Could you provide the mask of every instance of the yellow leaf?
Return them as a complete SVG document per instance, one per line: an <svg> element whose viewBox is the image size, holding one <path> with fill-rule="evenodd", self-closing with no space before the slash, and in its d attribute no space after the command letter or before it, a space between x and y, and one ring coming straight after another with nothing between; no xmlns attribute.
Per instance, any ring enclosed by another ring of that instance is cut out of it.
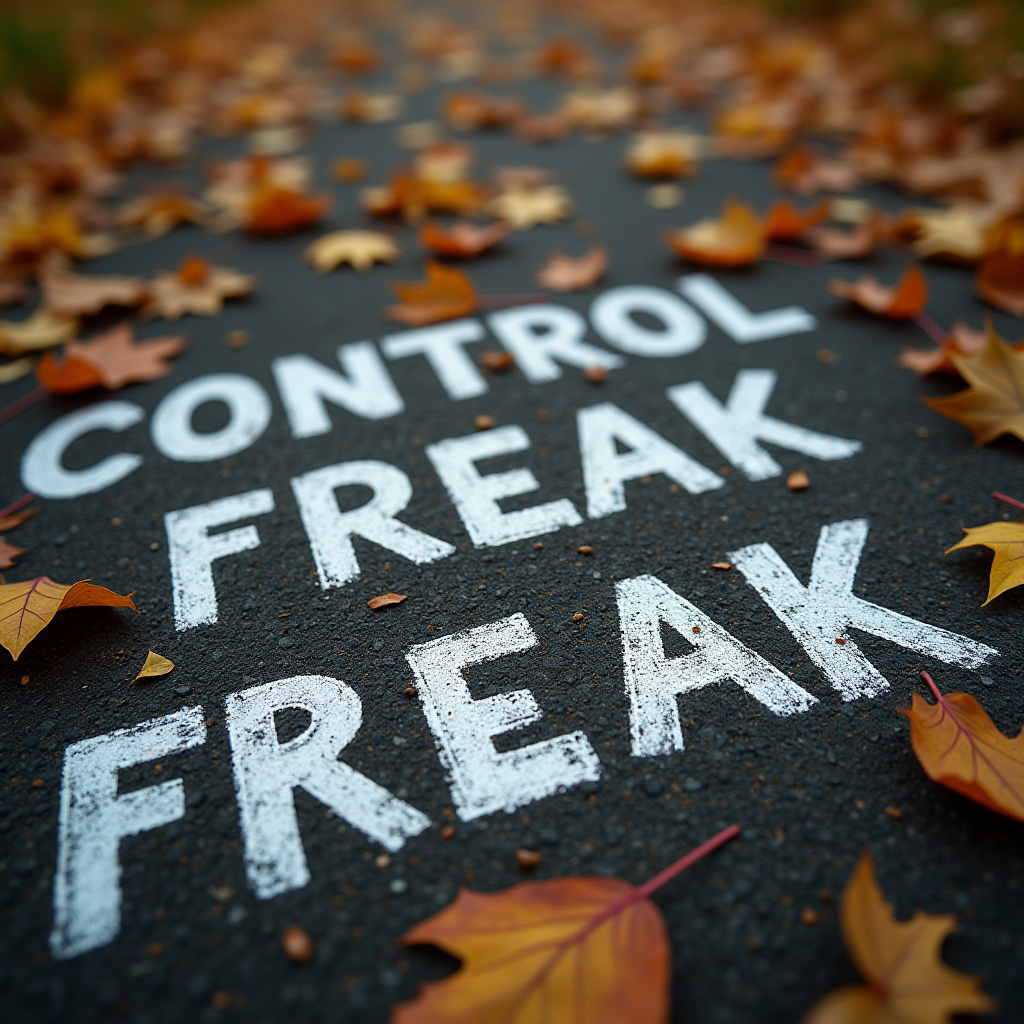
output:
<svg viewBox="0 0 1024 1024"><path fill-rule="evenodd" d="M988 595L983 606L999 595L1012 588L1024 584L1024 522L1003 522L990 523L980 527L964 529L966 536L945 553L973 546L985 546L995 552L990 572L990 585Z"/></svg>
<svg viewBox="0 0 1024 1024"><path fill-rule="evenodd" d="M119 595L106 588L81 581L71 585L61 585L44 576L20 583L0 585L0 645L7 649L16 661L24 649L40 631L46 627L58 611L85 606L135 607L130 597Z"/></svg>
<svg viewBox="0 0 1024 1024"><path fill-rule="evenodd" d="M936 704L930 704L914 692L911 709L897 709L909 718L911 725L911 740L915 754L925 771L931 779L990 809L1024 822L1024 729L1014 738L1008 738L999 731L975 698L965 693L941 694L928 673L921 673L936 698Z"/></svg>
<svg viewBox="0 0 1024 1024"><path fill-rule="evenodd" d="M820 1000L804 1019L803 1024L951 1024L952 1013L992 1013L997 1007L981 989L979 980L948 968L939 957L943 941L955 928L955 915L929 915L920 910L907 922L897 922L876 881L870 851L864 851L844 892L841 909L842 930L847 950L868 985L842 987Z"/></svg>
<svg viewBox="0 0 1024 1024"><path fill-rule="evenodd" d="M134 682L143 678L163 676L171 672L175 666L172 661L150 650L143 666L133 681Z"/></svg>
<svg viewBox="0 0 1024 1024"><path fill-rule="evenodd" d="M22 321L0 321L0 352L13 356L56 346L69 340L75 335L78 325L78 318L57 316L45 309L41 308Z"/></svg>
<svg viewBox="0 0 1024 1024"><path fill-rule="evenodd" d="M491 202L490 211L494 216L509 223L514 229L523 230L539 224L553 223L566 219L573 208L572 201L561 187L553 185L533 188L512 188L496 196Z"/></svg>
<svg viewBox="0 0 1024 1024"><path fill-rule="evenodd" d="M360 272L366 272L376 262L392 262L399 257L399 250L390 236L377 232L352 230L333 232L318 239L306 249L306 258L321 273L329 272L345 262Z"/></svg>

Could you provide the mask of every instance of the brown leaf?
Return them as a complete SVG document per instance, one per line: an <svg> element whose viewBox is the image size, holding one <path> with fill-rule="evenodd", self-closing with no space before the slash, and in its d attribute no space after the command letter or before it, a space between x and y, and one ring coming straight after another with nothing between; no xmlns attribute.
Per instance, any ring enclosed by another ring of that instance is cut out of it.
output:
<svg viewBox="0 0 1024 1024"><path fill-rule="evenodd" d="M0 570L14 567L16 559L26 554L28 551L6 543L3 537L0 537Z"/></svg>
<svg viewBox="0 0 1024 1024"><path fill-rule="evenodd" d="M687 131L660 131L656 132L641 132L635 136L626 154L626 167L638 177L657 179L679 179L692 176L696 171L698 158L700 154L700 144L697 137Z"/></svg>
<svg viewBox="0 0 1024 1024"><path fill-rule="evenodd" d="M608 265L608 252L604 245L599 244L594 246L585 254L577 259L560 252L551 253L547 263L539 271L536 278L539 285L551 291L564 292L584 290L594 285L603 275Z"/></svg>
<svg viewBox="0 0 1024 1024"><path fill-rule="evenodd" d="M184 350L188 343L184 336L163 337L138 341L134 337L134 329L129 323L123 323L86 342L73 340L64 347L64 361L59 361L53 353L44 354L37 367L37 376L43 386L57 393L72 393L100 385L115 391L130 383L150 381L166 377L173 369L167 361Z"/></svg>
<svg viewBox="0 0 1024 1024"><path fill-rule="evenodd" d="M419 239L422 245L429 249L436 255L454 258L471 258L479 255L494 246L507 236L511 229L509 225L499 220L483 228L466 221L459 221L450 228L446 229L437 222L429 221L420 230Z"/></svg>
<svg viewBox="0 0 1024 1024"><path fill-rule="evenodd" d="M16 528L35 516L40 512L40 508L32 508L5 516L0 519L0 533L5 533Z"/></svg>
<svg viewBox="0 0 1024 1024"><path fill-rule="evenodd" d="M975 276L976 291L979 296L996 308L1018 317L1024 317L1024 253L1012 254L997 252L986 257L978 267Z"/></svg>
<svg viewBox="0 0 1024 1024"><path fill-rule="evenodd" d="M513 188L501 193L491 201L490 210L493 215L509 223L514 229L521 230L529 229L536 225L553 223L566 219L572 210L573 206L571 199L559 185L549 185L536 188Z"/></svg>
<svg viewBox="0 0 1024 1024"><path fill-rule="evenodd" d="M40 268L39 281L41 286L43 307L54 316L68 318L97 313L106 306L136 307L143 304L149 296L149 289L143 278L114 275L80 275L72 272L62 260L50 259Z"/></svg>
<svg viewBox="0 0 1024 1024"><path fill-rule="evenodd" d="M790 151L780 158L775 167L774 180L779 187L789 189L802 196L811 196L821 191L836 192L848 192L859 184L859 172L845 161L826 158L809 149L799 148Z"/></svg>
<svg viewBox="0 0 1024 1024"><path fill-rule="evenodd" d="M162 271L156 275L151 286L152 298L142 311L144 318L161 316L166 320L175 320L190 313L195 316L216 316L224 307L224 300L241 298L252 291L256 283L256 274L243 274L225 267L214 267L198 256L189 256L175 272Z"/></svg>
<svg viewBox="0 0 1024 1024"><path fill-rule="evenodd" d="M392 289L400 300L400 304L389 307L386 313L388 318L417 327L470 315L476 310L478 302L476 290L470 278L463 272L429 259L426 265L427 280L419 283L393 282Z"/></svg>
<svg viewBox="0 0 1024 1024"><path fill-rule="evenodd" d="M367 601L367 605L373 610L378 610L390 606L400 604L407 600L407 595L392 593L388 593L374 597Z"/></svg>
<svg viewBox="0 0 1024 1024"><path fill-rule="evenodd" d="M330 196L308 196L289 188L269 184L257 188L248 199L245 227L253 234L265 236L280 236L304 229L318 222L332 205Z"/></svg>
<svg viewBox="0 0 1024 1024"><path fill-rule="evenodd" d="M361 273L370 269L375 262L393 262L400 255L398 247L390 236L382 233L357 230L349 230L330 233L318 239L306 249L306 258L319 272L324 273L334 269L344 263L348 263L357 271Z"/></svg>
<svg viewBox="0 0 1024 1024"><path fill-rule="evenodd" d="M952 328L946 341L940 346L927 350L907 348L903 350L896 360L897 365L908 368L921 375L937 372L957 374L957 369L952 360L954 355L965 356L976 355L986 347L988 335L986 331L972 328L962 321L957 321ZM1024 352L1024 339L1010 344L1017 352Z"/></svg>
<svg viewBox="0 0 1024 1024"><path fill-rule="evenodd" d="M835 279L829 282L828 290L834 295L848 299L870 312L896 319L910 319L924 310L928 299L928 288L924 277L917 265L911 265L895 287L884 286L870 275L864 275L855 282Z"/></svg>
<svg viewBox="0 0 1024 1024"><path fill-rule="evenodd" d="M800 241L808 230L818 224L828 216L829 205L827 200L823 200L807 210L801 211L789 199L782 199L774 204L767 212L764 219L764 231L770 241L783 242L793 242Z"/></svg>
<svg viewBox="0 0 1024 1024"><path fill-rule="evenodd" d="M666 242L681 256L699 264L716 267L734 267L750 265L762 257L767 240L765 229L761 220L749 205L732 200L726 200L720 219L708 219L681 230L665 233Z"/></svg>
<svg viewBox="0 0 1024 1024"><path fill-rule="evenodd" d="M57 316L42 307L22 321L0 321L0 353L15 356L24 353L54 347L67 341L73 337L78 327L78 318Z"/></svg>
<svg viewBox="0 0 1024 1024"><path fill-rule="evenodd" d="M811 228L806 234L806 240L820 256L826 259L863 259L873 254L885 235L885 221L881 214L873 210L870 216L850 230L844 230L832 226L822 225Z"/></svg>

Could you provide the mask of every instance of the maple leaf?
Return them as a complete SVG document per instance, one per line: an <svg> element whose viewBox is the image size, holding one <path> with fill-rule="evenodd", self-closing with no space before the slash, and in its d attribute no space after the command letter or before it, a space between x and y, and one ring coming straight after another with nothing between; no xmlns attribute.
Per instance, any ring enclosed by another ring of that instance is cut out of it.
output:
<svg viewBox="0 0 1024 1024"><path fill-rule="evenodd" d="M7 649L16 662L26 646L50 623L57 612L73 608L91 606L124 607L135 608L130 596L122 596L104 587L81 581L71 585L61 585L45 576L20 583L0 585L0 645Z"/></svg>
<svg viewBox="0 0 1024 1024"><path fill-rule="evenodd" d="M658 179L685 178L695 173L701 150L700 137L684 131L666 132L641 132L636 135L626 153L626 167L638 177Z"/></svg>
<svg viewBox="0 0 1024 1024"><path fill-rule="evenodd" d="M0 536L0 570L14 567L16 559L26 554L28 551L9 544Z"/></svg>
<svg viewBox="0 0 1024 1024"><path fill-rule="evenodd" d="M349 230L334 232L319 238L306 249L306 258L320 273L326 273L347 262L360 273L368 271L375 262L393 262L400 254L398 248L390 236L377 232Z"/></svg>
<svg viewBox="0 0 1024 1024"><path fill-rule="evenodd" d="M937 372L944 372L954 374L958 372L951 357L955 355L966 356L975 355L984 349L987 343L987 331L972 328L962 321L957 321L951 329L948 337L942 345L935 348L925 350L908 348L903 350L896 360L897 365L910 369L921 375ZM1024 351L1024 340L1012 343L1013 348L1019 352Z"/></svg>
<svg viewBox="0 0 1024 1024"><path fill-rule="evenodd" d="M224 299L244 297L251 293L255 285L256 274L244 274L230 268L214 267L202 258L194 256L186 259L175 272L158 272L151 284L152 299L141 311L144 317L162 317L169 320L175 320L186 314L212 316L219 314L223 308Z"/></svg>
<svg viewBox="0 0 1024 1024"><path fill-rule="evenodd" d="M513 229L524 230L539 224L553 223L566 219L573 209L573 203L561 186L549 185L536 188L512 188L493 198L490 204L490 212L499 219L507 221Z"/></svg>
<svg viewBox="0 0 1024 1024"><path fill-rule="evenodd" d="M951 969L939 958L943 941L955 928L955 915L930 915L919 910L908 922L898 922L878 886L870 852L865 849L844 891L841 908L842 933L850 956L868 985L843 987L822 998L804 1018L803 1024L951 1024L952 1013L993 1013L996 1005L981 989L979 980Z"/></svg>
<svg viewBox="0 0 1024 1024"><path fill-rule="evenodd" d="M265 184L256 188L248 198L245 226L252 234L267 236L279 236L304 229L319 221L333 203L329 196L307 196L293 189L272 184Z"/></svg>
<svg viewBox="0 0 1024 1024"><path fill-rule="evenodd" d="M133 327L125 322L88 341L72 340L65 345L62 362L52 353L45 354L37 366L37 377L43 386L54 393L73 393L101 385L110 390L117 390L130 383L152 381L166 376L173 370L166 360L182 352L187 345L185 336L172 336L136 341Z"/></svg>
<svg viewBox="0 0 1024 1024"><path fill-rule="evenodd" d="M55 315L45 308L41 308L22 321L0 321L0 352L13 356L28 352L54 347L67 341L73 337L78 327L78 317L65 317Z"/></svg>
<svg viewBox="0 0 1024 1024"><path fill-rule="evenodd" d="M1024 317L1024 253L1010 254L1002 252L996 252L986 257L978 267L975 276L975 282L977 294L996 308L1018 317Z"/></svg>
<svg viewBox="0 0 1024 1024"><path fill-rule="evenodd" d="M854 282L836 279L829 282L828 289L831 294L848 299L870 312L896 319L910 319L923 311L928 299L928 288L924 277L917 265L911 265L897 284L892 287L885 286L869 275L864 275Z"/></svg>
<svg viewBox="0 0 1024 1024"><path fill-rule="evenodd" d="M462 888L453 904L405 934L402 945L434 944L464 961L460 970L448 980L424 985L417 999L394 1008L390 1024L418 1024L488 1022L507 1024L666 1024L669 1010L670 950L664 919L647 896L686 868L739 833L732 825L637 889L622 880L603 877L571 877L539 882L525 882L499 893L481 895Z"/></svg>
<svg viewBox="0 0 1024 1024"><path fill-rule="evenodd" d="M182 223L201 223L205 213L203 205L183 193L172 191L159 191L140 196L127 203L118 213L118 221L123 227L138 228L149 238L158 238Z"/></svg>
<svg viewBox="0 0 1024 1024"><path fill-rule="evenodd" d="M959 262L975 262L984 256L987 248L986 237L988 218L973 208L962 206L944 210L932 210L928 209L912 210L902 218L904 225L915 235L912 246L918 256L944 259Z"/></svg>
<svg viewBox="0 0 1024 1024"><path fill-rule="evenodd" d="M769 209L764 218L764 231L769 241L786 242L799 241L809 229L818 224L828 216L829 206L827 201L823 200L807 210L801 211L789 199L781 199Z"/></svg>
<svg viewBox="0 0 1024 1024"><path fill-rule="evenodd" d="M174 663L170 660L150 650L144 663L138 674L132 681L135 682L142 678L159 677L170 673L175 667Z"/></svg>
<svg viewBox="0 0 1024 1024"><path fill-rule="evenodd" d="M39 280L41 286L43 307L56 317L73 317L97 313L108 305L132 307L141 305L149 296L149 289L143 278L118 275L80 275L70 271L62 261L48 259L40 269Z"/></svg>
<svg viewBox="0 0 1024 1024"><path fill-rule="evenodd" d="M460 221L448 229L435 222L429 221L421 228L419 236L420 243L437 255L455 258L469 258L474 257L493 247L508 235L511 228L506 222L498 221L484 227L478 227L470 222Z"/></svg>
<svg viewBox="0 0 1024 1024"><path fill-rule="evenodd" d="M585 254L577 259L560 252L551 253L548 261L537 274L537 283L551 291L564 292L583 290L595 284L605 272L608 262L608 253L605 246L598 244L593 247Z"/></svg>
<svg viewBox="0 0 1024 1024"><path fill-rule="evenodd" d="M694 262L709 266L722 267L746 266L759 260L763 254L767 239L764 225L751 206L732 200L726 200L720 219L706 219L681 230L667 232L665 236L667 242L679 255Z"/></svg>
<svg viewBox="0 0 1024 1024"><path fill-rule="evenodd" d="M476 310L478 303L477 292L470 278L463 272L429 259L426 265L427 280L419 283L394 282L391 288L400 300L400 304L389 307L386 313L388 318L416 327L470 315Z"/></svg>
<svg viewBox="0 0 1024 1024"><path fill-rule="evenodd" d="M990 574L990 585L988 595L983 605L987 605L996 597L1014 587L1024 584L1024 522L997 521L977 528L963 528L966 536L944 553L948 554L953 551L975 546L989 547L994 553Z"/></svg>
<svg viewBox="0 0 1024 1024"><path fill-rule="evenodd" d="M936 699L932 705L917 693L913 693L911 709L897 708L910 719L912 748L925 771L931 779L990 809L1019 821L1024 821L1024 728L1012 739L1001 733L975 698L967 693L941 694L928 672L921 672Z"/></svg>
<svg viewBox="0 0 1024 1024"><path fill-rule="evenodd" d="M950 354L950 360L969 386L966 390L944 397L923 399L924 403L937 412L966 426L972 431L977 444L985 444L1008 432L1024 441L1024 352L1014 348L997 335L989 324L987 343L984 349L973 355Z"/></svg>

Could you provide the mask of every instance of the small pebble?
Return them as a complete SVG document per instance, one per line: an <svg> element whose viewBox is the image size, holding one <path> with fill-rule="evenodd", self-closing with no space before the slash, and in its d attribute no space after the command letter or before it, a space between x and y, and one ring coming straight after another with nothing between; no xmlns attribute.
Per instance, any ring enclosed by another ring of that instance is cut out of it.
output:
<svg viewBox="0 0 1024 1024"><path fill-rule="evenodd" d="M808 475L803 471L797 471L790 474L787 480L787 487L792 491L798 491L806 489L810 487L810 481Z"/></svg>
<svg viewBox="0 0 1024 1024"><path fill-rule="evenodd" d="M652 185L647 189L645 198L648 205L654 209L662 210L671 209L677 206L682 202L684 195L683 189L675 184L666 183Z"/></svg>
<svg viewBox="0 0 1024 1024"><path fill-rule="evenodd" d="M542 861L542 857L538 852L526 849L517 849L515 856L516 861L519 867L528 870L534 869L540 865Z"/></svg>
<svg viewBox="0 0 1024 1024"><path fill-rule="evenodd" d="M583 545L577 548L577 554L584 555L592 555L594 550L592 546L587 545Z"/></svg>
<svg viewBox="0 0 1024 1024"><path fill-rule="evenodd" d="M225 343L229 348L238 349L247 345L249 341L249 336L247 331L239 329L228 332L225 337Z"/></svg>
<svg viewBox="0 0 1024 1024"><path fill-rule="evenodd" d="M407 880L403 878L396 878L390 882L388 888L391 893L397 895L405 893L409 887Z"/></svg>
<svg viewBox="0 0 1024 1024"><path fill-rule="evenodd" d="M500 372L510 370L514 365L514 358L510 353L502 351L488 351L481 354L479 358L480 365L485 369L494 372Z"/></svg>
<svg viewBox="0 0 1024 1024"><path fill-rule="evenodd" d="M391 861L390 855L386 853L381 853L376 857L374 862L376 867L380 869L386 868L390 865Z"/></svg>
<svg viewBox="0 0 1024 1024"><path fill-rule="evenodd" d="M474 418L474 425L477 430L483 431L492 429L497 425L497 421L494 417L487 415L479 415Z"/></svg>
<svg viewBox="0 0 1024 1024"><path fill-rule="evenodd" d="M451 839L455 834L455 827L452 825L446 825L440 829L440 836L444 839Z"/></svg>
<svg viewBox="0 0 1024 1024"><path fill-rule="evenodd" d="M306 964L312 960L314 951L312 941L306 931L298 925L292 925L285 930L282 936L282 945L287 956L294 964Z"/></svg>
<svg viewBox="0 0 1024 1024"><path fill-rule="evenodd" d="M411 698L417 696L418 692L415 686L409 685L403 689L403 695L407 698Z"/></svg>
<svg viewBox="0 0 1024 1024"><path fill-rule="evenodd" d="M602 384L606 382L609 375L607 369L601 366L592 366L585 369L583 375L584 380L593 384Z"/></svg>

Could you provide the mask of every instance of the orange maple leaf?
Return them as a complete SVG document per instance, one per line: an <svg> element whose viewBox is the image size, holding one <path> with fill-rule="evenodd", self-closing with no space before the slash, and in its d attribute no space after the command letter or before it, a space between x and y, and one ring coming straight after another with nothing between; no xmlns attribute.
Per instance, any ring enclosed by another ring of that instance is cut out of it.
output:
<svg viewBox="0 0 1024 1024"><path fill-rule="evenodd" d="M183 351L187 344L185 336L173 336L135 341L133 326L123 323L88 341L71 340L64 347L64 357L61 361L50 351L39 360L36 371L39 382L53 393L73 393L99 386L115 391L130 383L150 381L167 376L172 369L167 360Z"/></svg>
<svg viewBox="0 0 1024 1024"><path fill-rule="evenodd" d="M894 287L886 287L869 275L864 275L854 282L836 279L829 282L828 289L831 294L848 299L870 312L896 319L910 319L923 311L928 299L928 288L926 280L916 264L912 264Z"/></svg>
<svg viewBox="0 0 1024 1024"><path fill-rule="evenodd" d="M104 587L81 581L71 585L61 585L44 576L20 583L0 585L0 645L7 649L16 661L24 649L50 622L58 611L89 606L127 607L136 609L130 596L122 596Z"/></svg>
<svg viewBox="0 0 1024 1024"><path fill-rule="evenodd" d="M462 967L451 979L424 985L417 999L394 1008L390 1024L473 1024L485 1021L506 1024L625 1024L667 1024L669 1008L670 947L661 911L646 897L680 872L739 833L737 826L730 826L639 888L615 878L577 877L522 883L498 894L481 894L462 889L453 904L404 935L402 945L435 944L463 961Z"/></svg>
<svg viewBox="0 0 1024 1024"><path fill-rule="evenodd" d="M717 267L732 267L745 266L758 261L763 254L767 240L764 224L751 206L729 199L724 205L720 219L708 219L681 230L667 232L665 236L667 242L680 256L700 264Z"/></svg>
<svg viewBox="0 0 1024 1024"><path fill-rule="evenodd" d="M1002 252L996 252L986 257L977 268L975 276L976 291L980 297L998 309L1019 317L1024 317L1024 254L1019 253L1013 254Z"/></svg>
<svg viewBox="0 0 1024 1024"><path fill-rule="evenodd" d="M782 199L775 203L768 211L764 219L764 229L769 241L786 242L799 241L809 229L818 224L828 216L829 204L825 199L806 210L801 211L789 199Z"/></svg>
<svg viewBox="0 0 1024 1024"><path fill-rule="evenodd" d="M389 318L417 327L470 315L476 310L478 303L477 292L470 278L462 272L429 259L426 265L427 281L412 283L394 282L391 288L400 300L400 304L389 307L386 314Z"/></svg>
<svg viewBox="0 0 1024 1024"><path fill-rule="evenodd" d="M329 196L308 196L289 188L272 184L265 184L256 188L249 199L245 225L249 231L257 235L276 236L291 233L306 228L319 221L333 203Z"/></svg>
<svg viewBox="0 0 1024 1024"><path fill-rule="evenodd" d="M437 255L455 258L472 258L491 248L507 236L511 229L509 225L501 220L484 227L479 227L467 221L460 221L447 230L438 222L430 221L421 228L419 236L420 243Z"/></svg>
<svg viewBox="0 0 1024 1024"><path fill-rule="evenodd" d="M925 771L931 779L990 809L1019 821L1024 821L1024 728L1012 739L999 731L976 699L967 693L941 694L928 672L921 672L936 700L932 705L917 693L912 694L912 708L896 708L910 720L912 749Z"/></svg>

